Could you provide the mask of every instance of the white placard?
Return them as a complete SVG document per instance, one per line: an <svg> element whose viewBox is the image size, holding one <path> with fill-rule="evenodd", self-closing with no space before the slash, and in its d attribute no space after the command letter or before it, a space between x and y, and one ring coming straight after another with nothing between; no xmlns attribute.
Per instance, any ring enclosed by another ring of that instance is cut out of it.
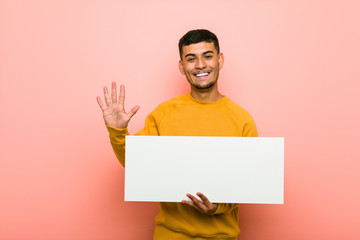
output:
<svg viewBox="0 0 360 240"><path fill-rule="evenodd" d="M168 136L126 136L125 166L125 201L177 202L187 198L185 194L190 193L202 192L210 201L220 203L253 203L282 204L284 197L284 138L244 137L190 137Z"/></svg>

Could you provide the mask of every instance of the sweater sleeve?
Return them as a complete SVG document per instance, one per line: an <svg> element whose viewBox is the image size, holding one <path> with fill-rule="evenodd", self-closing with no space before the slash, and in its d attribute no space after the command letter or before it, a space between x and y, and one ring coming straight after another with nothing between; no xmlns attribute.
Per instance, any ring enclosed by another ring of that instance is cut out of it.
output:
<svg viewBox="0 0 360 240"><path fill-rule="evenodd" d="M253 119L249 116L250 119L248 120L244 126L243 131L243 136L246 137L258 137L257 129ZM239 206L239 204L231 203L218 203L218 207L216 211L212 214L220 214L225 213L231 211L235 208Z"/></svg>
<svg viewBox="0 0 360 240"><path fill-rule="evenodd" d="M111 144L114 152L121 165L125 167L125 136L130 134L127 129L128 128L122 129L120 129L108 126L107 124L106 126L108 131Z"/></svg>
<svg viewBox="0 0 360 240"><path fill-rule="evenodd" d="M217 209L212 215L220 214L232 211L234 209L240 205L236 203L218 203L218 207Z"/></svg>
<svg viewBox="0 0 360 240"><path fill-rule="evenodd" d="M107 125L106 126L108 131L111 144L114 152L121 165L125 167L125 137L126 135L130 135L127 128L122 129L111 127ZM135 134L136 135L159 135L155 119L154 118L153 114L149 114L145 121L145 126L142 130Z"/></svg>
<svg viewBox="0 0 360 240"><path fill-rule="evenodd" d="M257 129L255 123L251 116L250 115L248 121L246 121L245 126L244 124L242 136L245 137L258 137L258 134Z"/></svg>

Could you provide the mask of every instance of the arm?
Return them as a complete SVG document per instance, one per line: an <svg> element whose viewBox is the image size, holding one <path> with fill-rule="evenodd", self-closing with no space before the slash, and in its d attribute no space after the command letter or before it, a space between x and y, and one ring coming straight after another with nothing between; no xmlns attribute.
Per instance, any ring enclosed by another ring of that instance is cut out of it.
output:
<svg viewBox="0 0 360 240"><path fill-rule="evenodd" d="M117 97L116 83L113 81L111 91L111 97L110 99L107 87L104 87L104 95L106 106L102 101L98 95L97 101L102 111L103 115L104 121L109 132L111 144L115 153L115 154L122 165L125 166L125 136L129 134L127 130L127 126L129 122L132 117L138 110L139 106L133 107L129 112L125 112L124 104L125 96L125 89L124 85L120 85L120 96L118 100Z"/></svg>
<svg viewBox="0 0 360 240"><path fill-rule="evenodd" d="M249 114L249 118L246 124L244 125L243 134L244 137L258 137L257 129L255 124L254 121L250 115ZM233 203L219 203L218 206L217 210L212 214L218 214L225 213L231 211L240 205L241 204Z"/></svg>
<svg viewBox="0 0 360 240"><path fill-rule="evenodd" d="M190 199L190 201L184 200L182 202L197 209L199 211L205 214L209 214L210 215L226 213L231 211L239 206L239 204L237 203L214 203L210 202L206 196L201 193L197 193L201 200L200 200L196 198L192 195L191 194L187 194L187 197L191 198ZM243 129L243 137L257 137L258 135L257 131L256 126L251 116L249 114L249 117L246 122Z"/></svg>
<svg viewBox="0 0 360 240"><path fill-rule="evenodd" d="M107 125L106 126L109 133L110 142L112 146L114 152L117 158L123 167L125 167L125 137L126 135L130 135L127 129L128 128L123 129L119 129L111 127Z"/></svg>
<svg viewBox="0 0 360 240"><path fill-rule="evenodd" d="M125 137L126 135L130 135L127 128L121 129L116 128L106 125L107 129L109 133L109 136L112 147L115 154L120 163L125 167ZM155 136L159 135L155 120L154 119L152 114L151 114L146 118L145 122L145 126L142 130L135 134L136 135L150 135Z"/></svg>
<svg viewBox="0 0 360 240"><path fill-rule="evenodd" d="M246 124L244 125L243 134L244 137L258 137L257 129L255 124L254 121L250 115L249 114L249 118ZM231 211L240 205L241 204L233 203L219 203L218 206L217 210L212 214L218 214L225 213Z"/></svg>
<svg viewBox="0 0 360 240"><path fill-rule="evenodd" d="M218 206L217 210L212 214L220 214L224 213L229 212L238 207L241 204L235 203L219 203Z"/></svg>
<svg viewBox="0 0 360 240"><path fill-rule="evenodd" d="M211 203L205 195L199 192L197 194L200 198L201 200L197 199L197 198L190 194L187 194L187 197L189 197L191 201L183 200L182 202L197 209L199 211L205 214L211 215L220 214L232 211L235 208L239 206L239 204L231 203Z"/></svg>

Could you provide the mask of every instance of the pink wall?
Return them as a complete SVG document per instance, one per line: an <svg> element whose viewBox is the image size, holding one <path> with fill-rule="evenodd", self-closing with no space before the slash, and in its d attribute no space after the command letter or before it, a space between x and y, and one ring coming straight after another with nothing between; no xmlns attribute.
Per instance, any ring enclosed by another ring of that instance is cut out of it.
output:
<svg viewBox="0 0 360 240"><path fill-rule="evenodd" d="M112 152L95 97L101 94L103 85L109 86L112 80L127 86L127 106L140 105L141 109L131 122L130 131L134 133L142 128L146 115L161 102L189 91L187 84L177 68L177 41L188 29L207 28L218 34L225 57L225 64L219 80L221 91L248 110L254 116L260 136L284 136L286 141L285 158L285 205L242 205L240 209L241 240L286 239L360 239L360 234L357 228L360 224L359 164L359 121L360 54L359 1L281 0L206 1L117 1L113 0L99 1L9 1L0 1L0 160L0 239L95 239L151 239L154 223L153 219L158 210L157 203L128 203L123 201L123 170Z"/></svg>

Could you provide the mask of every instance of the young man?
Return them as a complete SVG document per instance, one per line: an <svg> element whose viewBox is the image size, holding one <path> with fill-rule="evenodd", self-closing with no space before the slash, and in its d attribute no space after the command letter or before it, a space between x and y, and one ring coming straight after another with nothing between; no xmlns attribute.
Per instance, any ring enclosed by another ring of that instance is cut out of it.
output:
<svg viewBox="0 0 360 240"><path fill-rule="evenodd" d="M190 93L170 100L161 104L146 118L145 127L136 135L194 136L222 136L257 137L257 131L252 117L242 108L218 91L218 76L224 62L224 57L220 50L217 37L209 31L201 29L187 32L179 41L179 50L180 54L179 69L185 76L191 87ZM164 202L160 203L160 211L155 219L156 225L154 235L154 240L174 240L179 239L183 240L190 239L194 240L205 239L236 239L240 231L238 225L238 204L226 203L212 203L203 193L197 193L201 200L196 199L192 194L186 194L190 201L184 200L180 203L174 203ZM98 104L102 110L105 123L110 134L110 140L114 151L121 164L125 167L125 136L128 135L127 126L131 118L138 110L139 106L134 107L127 113L124 107L125 90L123 85L120 86L120 96L118 101L117 96L116 84L112 82L111 98L106 87L104 87L104 93L106 105L97 97ZM221 158L218 163L221 164Z"/></svg>

